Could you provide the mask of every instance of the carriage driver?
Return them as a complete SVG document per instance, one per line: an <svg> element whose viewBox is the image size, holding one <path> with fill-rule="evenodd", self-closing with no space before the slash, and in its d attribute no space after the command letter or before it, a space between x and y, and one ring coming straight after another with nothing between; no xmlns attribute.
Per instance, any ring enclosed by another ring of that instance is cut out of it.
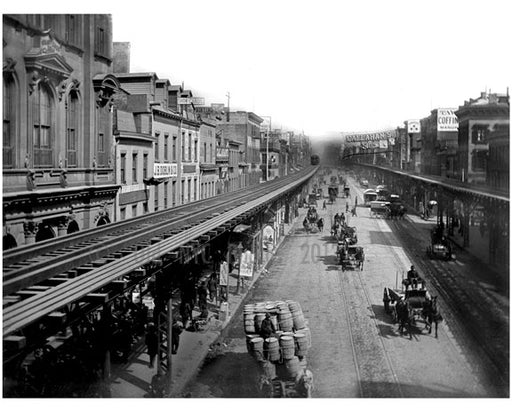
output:
<svg viewBox="0 0 512 412"><path fill-rule="evenodd" d="M406 286L406 291L410 284L413 289L417 289L418 283L418 281L422 281L417 272L415 269L414 265L412 265L410 270L407 273L407 282L404 282Z"/></svg>

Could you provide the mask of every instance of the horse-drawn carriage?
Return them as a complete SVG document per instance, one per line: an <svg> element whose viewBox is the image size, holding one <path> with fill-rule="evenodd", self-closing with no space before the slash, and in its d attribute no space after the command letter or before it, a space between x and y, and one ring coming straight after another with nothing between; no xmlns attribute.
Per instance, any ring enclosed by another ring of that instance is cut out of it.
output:
<svg viewBox="0 0 512 412"><path fill-rule="evenodd" d="M385 218L389 218L390 212L389 202L379 201L371 201L370 204L370 213L371 217Z"/></svg>
<svg viewBox="0 0 512 412"><path fill-rule="evenodd" d="M356 244L358 240L356 231L356 227L350 227L345 225L342 235L348 244L349 245L354 245Z"/></svg>
<svg viewBox="0 0 512 412"><path fill-rule="evenodd" d="M399 330L401 334L407 327L410 337L412 337L412 327L417 321L421 321L425 323L425 327L430 334L432 324L435 324L435 336L437 339L438 323L443 319L437 307L437 297L430 294L426 288L424 281L418 283L418 287L398 290L390 288L384 288L384 304L386 312L391 313L393 317L393 321L399 324ZM388 306L393 304L392 309Z"/></svg>
<svg viewBox="0 0 512 412"><path fill-rule="evenodd" d="M446 260L455 259L455 254L452 253L452 248L448 240L442 235L442 230L437 227L431 231L431 245L427 246L426 253L429 258L435 258L442 259Z"/></svg>
<svg viewBox="0 0 512 412"><path fill-rule="evenodd" d="M338 195L338 190L339 190L337 185L331 185L328 187L329 201L332 205L335 202Z"/></svg>
<svg viewBox="0 0 512 412"><path fill-rule="evenodd" d="M364 259L365 259L363 247L359 246L352 245L348 245L343 242L339 242L337 252L342 271L349 269L354 270L356 269L363 270Z"/></svg>

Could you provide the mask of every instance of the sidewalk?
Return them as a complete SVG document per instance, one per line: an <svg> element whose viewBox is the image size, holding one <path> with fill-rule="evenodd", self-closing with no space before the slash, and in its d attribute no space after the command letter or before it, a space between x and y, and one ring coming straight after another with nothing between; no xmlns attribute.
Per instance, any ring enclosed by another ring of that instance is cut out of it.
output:
<svg viewBox="0 0 512 412"><path fill-rule="evenodd" d="M219 313L219 306L208 302L209 315L213 315L205 331L191 332L184 330L180 337L180 342L178 353L172 357L172 378L170 397L176 398L183 396L183 392L187 384L196 374L210 351L212 346L220 336L223 330L229 323L233 314L237 311L248 293L261 274L266 272L266 268L269 264L285 238L305 213L304 209L299 209L300 213L293 223L284 225L284 234L279 240L272 253L265 252L264 264L259 271L255 270L254 275L250 282L246 281L244 287L240 289L240 294L236 295L236 277L231 276L228 301L229 305L229 315L223 323L214 316ZM139 398L148 397L148 390L152 379L158 369L148 367L149 359L143 341L137 352L132 356L127 364L113 366L110 383L110 397L115 398ZM210 274L211 270L205 269L204 274ZM200 313L194 310L194 316Z"/></svg>
<svg viewBox="0 0 512 412"><path fill-rule="evenodd" d="M477 226L470 226L470 238L468 247L463 247L463 237L455 230L453 235L447 235L447 238L457 247L456 254L466 254L480 263L483 267L487 267L497 273L503 272L503 269L495 265L489 264L489 235L488 230L482 237ZM428 230L427 239L430 239L430 230L436 227L437 223L436 217L434 216L427 220L421 218L419 211L415 210L410 204L407 204L408 213L404 217L413 223L421 230ZM360 201L362 198L362 190L352 178L348 178L352 187L354 188L354 192L359 196Z"/></svg>

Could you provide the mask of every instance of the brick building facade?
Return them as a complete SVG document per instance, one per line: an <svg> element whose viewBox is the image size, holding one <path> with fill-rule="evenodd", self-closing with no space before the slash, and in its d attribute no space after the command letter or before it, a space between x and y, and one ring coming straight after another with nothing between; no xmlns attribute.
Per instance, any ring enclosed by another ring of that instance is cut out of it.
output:
<svg viewBox="0 0 512 412"><path fill-rule="evenodd" d="M111 108L113 95L119 87L118 81L112 74L112 21L110 15L3 15L3 114L4 118L3 141L3 183L4 247L12 247L48 239L110 222L112 218L114 199L118 190L115 182Z"/></svg>

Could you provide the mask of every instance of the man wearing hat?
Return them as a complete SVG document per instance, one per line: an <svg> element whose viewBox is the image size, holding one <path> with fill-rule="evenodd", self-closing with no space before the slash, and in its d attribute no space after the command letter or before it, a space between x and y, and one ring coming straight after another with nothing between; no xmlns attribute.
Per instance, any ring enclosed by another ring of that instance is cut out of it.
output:
<svg viewBox="0 0 512 412"><path fill-rule="evenodd" d="M271 314L267 312L264 319L261 324L260 330L260 334L263 339L265 339L271 337L273 333L277 332L276 331L275 327L271 320L270 315Z"/></svg>

